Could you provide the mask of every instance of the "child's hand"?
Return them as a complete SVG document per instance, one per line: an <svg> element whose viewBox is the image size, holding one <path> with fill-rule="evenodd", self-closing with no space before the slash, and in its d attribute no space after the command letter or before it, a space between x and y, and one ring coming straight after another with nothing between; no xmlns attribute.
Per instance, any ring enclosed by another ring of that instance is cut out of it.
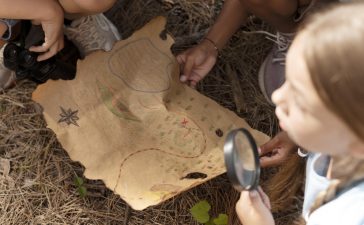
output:
<svg viewBox="0 0 364 225"><path fill-rule="evenodd" d="M298 147L288 136L286 132L282 131L266 143L261 146L260 147L260 156L261 154L260 163L262 167L264 167L277 166L281 164L287 159L289 155L296 151Z"/></svg>
<svg viewBox="0 0 364 225"><path fill-rule="evenodd" d="M35 22L40 23L42 27L45 34L45 38L44 43L40 46L33 46L28 50L35 52L44 53L39 55L37 60L40 61L45 60L53 56L64 47L63 30L64 15L63 10L57 1L54 2L47 12L42 16L40 20ZM52 2L54 1L49 1Z"/></svg>
<svg viewBox="0 0 364 225"><path fill-rule="evenodd" d="M207 74L212 68L215 65L218 52L216 50L208 41L204 40L201 43L194 47L189 49L177 56L177 61L179 62L181 69L181 75L180 80L183 82L188 82L190 86L195 87L198 82L207 75Z"/></svg>
<svg viewBox="0 0 364 225"><path fill-rule="evenodd" d="M243 225L275 225L274 220L272 215L270 211L270 202L268 197L259 186L258 190L248 191L242 191L241 196L239 200L236 205L236 211L238 216L240 220Z"/></svg>

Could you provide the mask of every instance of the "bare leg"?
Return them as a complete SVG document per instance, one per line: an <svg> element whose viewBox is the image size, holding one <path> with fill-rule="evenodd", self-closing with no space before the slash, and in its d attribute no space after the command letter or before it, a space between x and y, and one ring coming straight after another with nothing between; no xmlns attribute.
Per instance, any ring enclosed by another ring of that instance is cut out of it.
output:
<svg viewBox="0 0 364 225"><path fill-rule="evenodd" d="M258 17L265 21L280 32L290 33L295 31L297 25L294 21L294 17L298 7L299 7L298 2L294 0L279 0L267 1L245 0L241 0L242 4L244 4L248 11Z"/></svg>
<svg viewBox="0 0 364 225"><path fill-rule="evenodd" d="M101 13L106 11L112 7L116 1L117 0L105 0L101 1L97 0L59 0L59 2L65 11L65 14L70 15L70 17L72 17L76 18L85 15L89 15Z"/></svg>
<svg viewBox="0 0 364 225"><path fill-rule="evenodd" d="M298 23L294 21L296 15L297 9L301 7L306 7L313 3L318 5L321 4L325 4L335 2L335 0L273 0L269 1L255 0L240 0L249 12L255 15L265 21L273 27L278 31L285 33L291 33L295 32L297 27Z"/></svg>

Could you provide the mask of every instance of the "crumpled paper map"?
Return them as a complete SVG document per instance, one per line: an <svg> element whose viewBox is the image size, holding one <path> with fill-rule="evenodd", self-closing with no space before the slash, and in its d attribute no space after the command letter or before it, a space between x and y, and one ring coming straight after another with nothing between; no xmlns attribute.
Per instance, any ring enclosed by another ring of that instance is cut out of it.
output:
<svg viewBox="0 0 364 225"><path fill-rule="evenodd" d="M111 52L96 52L79 61L75 81L50 81L38 87L33 94L33 99L43 107L43 113L48 125L56 134L59 141L74 161L78 161L85 166L85 176L90 179L99 179L104 181L106 185L128 203L133 209L140 210L159 203L225 172L223 156L223 145L225 137L229 130L241 127L249 128L259 144L265 142L268 137L261 133L251 129L247 123L232 112L222 107L212 100L200 94L195 90L179 82L179 67L169 48L174 42L168 35L166 40L162 40L159 35L165 24L165 19L160 17L152 21L128 39L117 43Z"/></svg>

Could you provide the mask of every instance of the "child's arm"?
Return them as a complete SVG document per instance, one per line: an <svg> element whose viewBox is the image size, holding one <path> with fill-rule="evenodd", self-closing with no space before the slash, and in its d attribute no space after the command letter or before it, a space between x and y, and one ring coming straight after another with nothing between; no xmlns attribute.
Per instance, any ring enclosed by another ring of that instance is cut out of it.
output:
<svg viewBox="0 0 364 225"><path fill-rule="evenodd" d="M248 17L248 12L240 0L227 0L224 4L223 8L218 18L207 34L206 37L214 41L216 45L221 50L227 42L240 26L245 23Z"/></svg>
<svg viewBox="0 0 364 225"><path fill-rule="evenodd" d="M64 16L62 7L59 5L58 1L54 0L0 0L0 18L19 19L25 19L40 23L41 24L45 34L45 42L40 46L34 46L30 48L31 51L38 52L46 52L39 56L37 60L44 60L54 55L63 48L63 22Z"/></svg>
<svg viewBox="0 0 364 225"><path fill-rule="evenodd" d="M241 0L227 0L224 4L223 8L216 22L211 28L206 36L209 40L205 39L198 45L188 50L177 56L177 60L182 66L181 77L181 81L189 81L192 86L196 85L196 83L208 73L214 65L217 57L217 52L214 45L221 50L234 33L246 20L248 16L248 13L240 1ZM214 42L214 44L210 42Z"/></svg>
<svg viewBox="0 0 364 225"><path fill-rule="evenodd" d="M239 200L236 205L236 211L239 218L242 224L247 225L275 225L274 220L272 215L270 211L270 207L269 198L265 194L259 186L258 190L248 191L242 191L241 196Z"/></svg>

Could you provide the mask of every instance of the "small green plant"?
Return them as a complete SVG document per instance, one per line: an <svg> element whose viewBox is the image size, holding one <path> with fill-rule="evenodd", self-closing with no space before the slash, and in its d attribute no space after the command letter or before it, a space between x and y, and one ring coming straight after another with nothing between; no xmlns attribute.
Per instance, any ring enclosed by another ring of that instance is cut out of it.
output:
<svg viewBox="0 0 364 225"><path fill-rule="evenodd" d="M195 220L199 223L207 225L227 225L228 223L228 215L226 214L219 214L218 217L214 218L211 217L209 213L211 206L206 200L204 200L195 204L190 210L190 212Z"/></svg>
<svg viewBox="0 0 364 225"><path fill-rule="evenodd" d="M76 176L74 180L74 184L76 185L77 191L79 193L80 197L84 198L87 194L87 190L85 186L84 185L84 180L80 177Z"/></svg>

